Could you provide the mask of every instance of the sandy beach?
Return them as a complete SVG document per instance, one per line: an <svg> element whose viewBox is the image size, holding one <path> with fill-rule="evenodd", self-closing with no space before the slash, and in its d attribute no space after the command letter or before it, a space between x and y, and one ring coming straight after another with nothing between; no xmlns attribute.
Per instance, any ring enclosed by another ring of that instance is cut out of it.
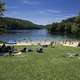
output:
<svg viewBox="0 0 80 80"><path fill-rule="evenodd" d="M19 45L17 46L22 45L51 45L52 42L53 42L53 45L61 45L66 46L77 47L80 41L47 41L48 40L44 41L21 41L16 43L15 45Z"/></svg>
<svg viewBox="0 0 80 80"><path fill-rule="evenodd" d="M18 46L25 45L51 45L52 42L52 45L61 45L66 46L77 47L80 41L67 41L69 40L65 41L53 41L46 40L42 41L17 41L16 44L13 44ZM10 44L5 44L8 45ZM1 43L0 45L2 45Z"/></svg>
<svg viewBox="0 0 80 80"><path fill-rule="evenodd" d="M50 45L51 41L20 41L15 44L17 45Z"/></svg>

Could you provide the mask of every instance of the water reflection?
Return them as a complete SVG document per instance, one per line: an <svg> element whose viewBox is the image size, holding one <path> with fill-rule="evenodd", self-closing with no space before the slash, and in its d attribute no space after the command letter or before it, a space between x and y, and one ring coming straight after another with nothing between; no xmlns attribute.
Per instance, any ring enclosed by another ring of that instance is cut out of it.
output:
<svg viewBox="0 0 80 80"><path fill-rule="evenodd" d="M56 40L54 41L61 40L59 41L67 39L72 39L76 40L76 39L80 40L80 37L78 36L72 36L58 35L57 34L53 35L49 34L47 30L45 29L41 29L39 30L13 30L8 34L1 34L0 36L0 40L6 41L11 40L16 40L14 41L21 40L34 40L32 41L39 40Z"/></svg>

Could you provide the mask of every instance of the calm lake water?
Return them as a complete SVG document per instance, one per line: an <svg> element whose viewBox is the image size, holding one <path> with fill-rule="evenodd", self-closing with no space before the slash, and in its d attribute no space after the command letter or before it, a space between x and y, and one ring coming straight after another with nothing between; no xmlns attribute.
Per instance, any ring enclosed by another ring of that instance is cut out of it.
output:
<svg viewBox="0 0 80 80"><path fill-rule="evenodd" d="M13 40L17 41L20 40L18 41L23 40L34 40L32 41L41 40L55 40L56 41L68 39L72 39L77 40L75 39L80 40L80 37L76 37L72 36L68 37L70 36L58 35L50 35L47 31L46 29L41 29L39 30L12 30L11 33L7 34L1 34L0 36L0 40L6 41Z"/></svg>

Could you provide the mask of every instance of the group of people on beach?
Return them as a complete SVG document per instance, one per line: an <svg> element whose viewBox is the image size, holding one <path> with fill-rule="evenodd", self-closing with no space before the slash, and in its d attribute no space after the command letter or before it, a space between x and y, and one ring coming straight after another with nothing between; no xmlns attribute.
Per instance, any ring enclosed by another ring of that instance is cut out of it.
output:
<svg viewBox="0 0 80 80"><path fill-rule="evenodd" d="M32 40L28 41L24 40L26 41L17 41L17 45L49 45L54 46L52 45L60 44L66 46L75 46L75 47L79 45L80 43L80 41L78 40L69 40L57 41L44 40L38 41L30 41Z"/></svg>
<svg viewBox="0 0 80 80"><path fill-rule="evenodd" d="M65 42L64 40L62 44L65 46L71 46L75 47L79 46L80 42L79 40L65 40Z"/></svg>

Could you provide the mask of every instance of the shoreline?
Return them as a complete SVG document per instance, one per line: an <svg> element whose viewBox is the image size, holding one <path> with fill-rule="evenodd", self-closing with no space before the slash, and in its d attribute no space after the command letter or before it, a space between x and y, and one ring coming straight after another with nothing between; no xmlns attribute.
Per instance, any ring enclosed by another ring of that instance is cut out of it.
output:
<svg viewBox="0 0 80 80"><path fill-rule="evenodd" d="M16 44L12 44L13 45L18 46L33 45L61 45L66 46L77 47L80 42L80 41L74 40L76 41L70 40L58 41L51 41L47 40L44 40L40 41L17 41ZM11 45L10 43L5 45ZM0 45L2 45L1 43Z"/></svg>

